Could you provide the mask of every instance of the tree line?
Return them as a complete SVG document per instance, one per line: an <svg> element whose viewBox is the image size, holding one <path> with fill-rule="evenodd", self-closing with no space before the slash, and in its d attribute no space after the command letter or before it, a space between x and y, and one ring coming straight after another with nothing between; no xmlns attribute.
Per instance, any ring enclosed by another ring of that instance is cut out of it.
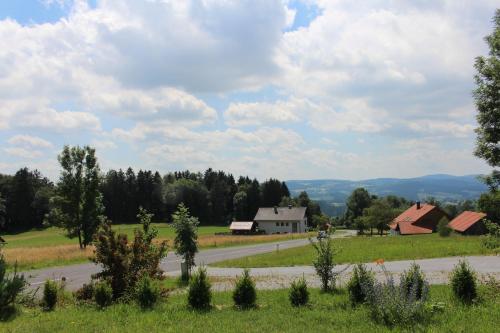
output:
<svg viewBox="0 0 500 333"><path fill-rule="evenodd" d="M52 225L59 225L66 228L69 235L80 238L93 233L83 231L84 225L95 230L95 224L99 223L99 216L105 216L115 224L137 223L137 216L140 207L151 213L153 222L172 222L172 215L182 202L199 220L201 225L227 225L233 220L253 220L259 207L269 207L292 204L296 206L308 207L308 216L312 222L314 214L322 214L319 205L310 199L305 191L296 198L292 198L285 182L272 178L262 182L243 175L236 179L232 174L208 168L205 172L177 171L161 175L158 171L144 170L135 171L131 168L101 172L95 156L95 150L90 147L65 147L58 158L62 170L56 185L37 170L30 170L26 167L19 170L13 175L0 175L0 216L3 230L20 231Z"/></svg>

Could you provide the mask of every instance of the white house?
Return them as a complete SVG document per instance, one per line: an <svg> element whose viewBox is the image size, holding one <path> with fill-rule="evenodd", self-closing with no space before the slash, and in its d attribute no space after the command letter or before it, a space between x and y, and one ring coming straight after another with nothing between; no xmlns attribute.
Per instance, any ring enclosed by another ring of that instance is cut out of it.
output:
<svg viewBox="0 0 500 333"><path fill-rule="evenodd" d="M307 222L306 211L306 207L295 207L289 206L287 207L261 208L260 207L254 219L259 230L264 230L266 234L298 233L306 232Z"/></svg>

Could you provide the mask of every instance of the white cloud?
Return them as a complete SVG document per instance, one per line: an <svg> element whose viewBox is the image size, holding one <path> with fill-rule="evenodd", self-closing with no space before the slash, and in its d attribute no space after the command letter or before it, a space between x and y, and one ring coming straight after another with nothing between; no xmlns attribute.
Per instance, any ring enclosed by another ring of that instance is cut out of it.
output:
<svg viewBox="0 0 500 333"><path fill-rule="evenodd" d="M3 149L7 154L25 159L35 159L40 157L43 155L42 152L36 150L17 147L9 147Z"/></svg>
<svg viewBox="0 0 500 333"><path fill-rule="evenodd" d="M7 142L12 145L16 145L26 147L50 148L53 147L52 143L46 140L39 137L28 135L16 135L12 137L7 141Z"/></svg>
<svg viewBox="0 0 500 333"><path fill-rule="evenodd" d="M454 122L448 121L422 120L417 120L408 123L408 126L411 130L422 133L437 136L454 137L463 138L472 136L475 126L468 124L462 124Z"/></svg>
<svg viewBox="0 0 500 333"><path fill-rule="evenodd" d="M231 103L225 111L224 116L226 123L230 126L238 127L243 126L267 126L271 124L284 124L288 122L296 122L300 120L299 115L301 111L304 112L309 108L304 101L292 98L292 99L285 101L278 101L271 103L262 102L246 103Z"/></svg>
<svg viewBox="0 0 500 333"><path fill-rule="evenodd" d="M62 111L59 112L50 108L46 108L33 113L22 115L17 126L24 127L31 127L51 129L56 131L63 130L71 130L78 129L98 131L101 128L100 121L96 116L88 112Z"/></svg>

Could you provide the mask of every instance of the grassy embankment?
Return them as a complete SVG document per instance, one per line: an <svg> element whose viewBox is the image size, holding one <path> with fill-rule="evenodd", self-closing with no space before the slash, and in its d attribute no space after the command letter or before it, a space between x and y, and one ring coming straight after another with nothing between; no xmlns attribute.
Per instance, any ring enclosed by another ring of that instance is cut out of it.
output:
<svg viewBox="0 0 500 333"><path fill-rule="evenodd" d="M93 247L89 247L83 251L79 249L76 239L66 238L62 229L52 227L44 230L35 230L16 234L4 235L3 238L7 241L7 245L2 249L9 264L12 265L17 261L19 270L24 270L86 262L93 253ZM307 237L307 234L292 234L247 236L215 235L215 233L228 232L228 227L218 226L201 226L198 231L199 235L199 244L201 248L208 248L234 246L283 240L302 238ZM175 235L174 229L168 224L153 224L158 230L158 240L164 240L165 239L169 241L169 245L172 246ZM129 237L129 239L133 238L133 230L141 226L137 224L131 225L115 225L113 228L119 232L126 233Z"/></svg>
<svg viewBox="0 0 500 333"><path fill-rule="evenodd" d="M337 263L371 262L381 258L387 261L394 260L433 258L440 257L471 255L484 255L493 254L493 250L489 250L481 246L481 236L467 236L453 235L449 237L441 237L437 234L430 235L368 237L362 236L333 240L334 245L340 252L334 257ZM224 261L213 264L213 266L222 267L267 267L288 266L311 265L316 254L311 245L285 250Z"/></svg>
<svg viewBox="0 0 500 333"><path fill-rule="evenodd" d="M246 311L236 310L232 304L231 294L227 292L214 294L213 301L214 306L210 311L202 312L194 311L186 307L186 294L173 295L152 310L144 311L134 304L118 304L99 311L95 306L89 305L83 306L69 305L51 312L45 312L39 309L26 309L10 322L0 323L0 332L48 332L52 333L77 331L82 333L89 332L264 332L306 332L310 331L325 332L398 332L397 328L392 330L371 321L367 307L352 308L349 304L346 292L342 291L335 295L322 293L317 290L311 290L311 300L309 306L301 308L292 308L288 302L288 290L258 291L258 308ZM436 332L495 332L500 324L500 303L493 301L468 307L457 303L452 299L449 286L431 286L431 302L445 302L444 312L435 314L429 326L416 328L417 331Z"/></svg>

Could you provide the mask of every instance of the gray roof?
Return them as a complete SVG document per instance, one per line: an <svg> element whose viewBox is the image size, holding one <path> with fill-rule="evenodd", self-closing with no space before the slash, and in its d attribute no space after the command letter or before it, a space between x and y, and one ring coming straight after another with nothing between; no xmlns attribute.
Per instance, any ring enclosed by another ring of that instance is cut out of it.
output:
<svg viewBox="0 0 500 333"><path fill-rule="evenodd" d="M278 207L277 209L276 207L277 213L275 212L275 208L259 208L259 209L254 219L256 221L299 221L304 219L306 211L306 207Z"/></svg>

